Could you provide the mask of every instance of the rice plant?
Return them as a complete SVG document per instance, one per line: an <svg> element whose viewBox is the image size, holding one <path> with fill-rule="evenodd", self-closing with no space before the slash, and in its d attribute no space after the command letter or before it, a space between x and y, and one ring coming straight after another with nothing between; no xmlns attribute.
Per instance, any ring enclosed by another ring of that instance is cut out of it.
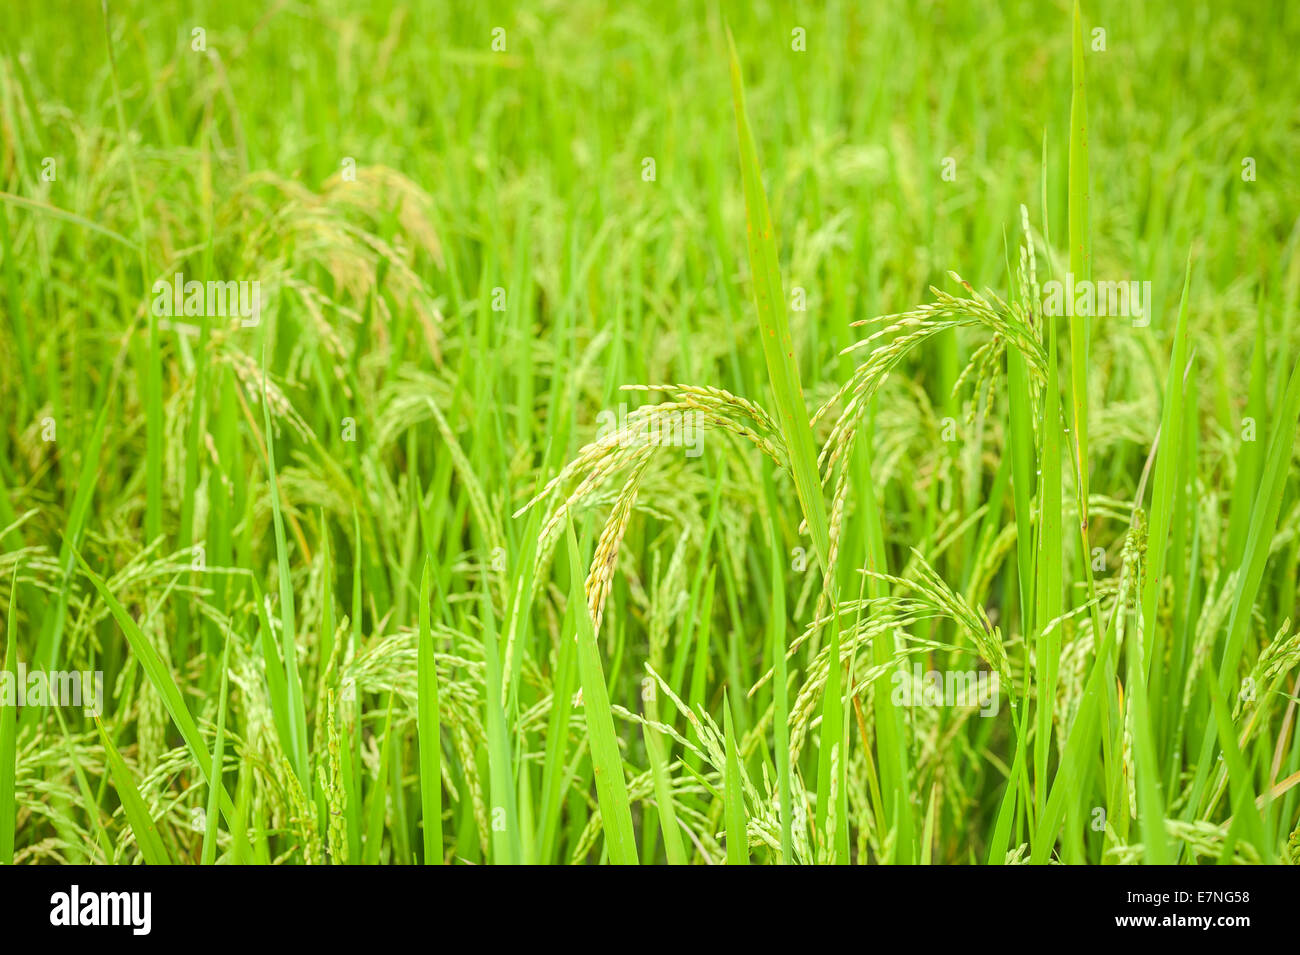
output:
<svg viewBox="0 0 1300 955"><path fill-rule="evenodd" d="M1300 586L1300 360L1294 116L1300 12L1282 3L1245 13L1205 5L1010 4L801 8L759 2L745 15L705 3L457 5L390 0L310 5L108 3L78 18L19 0L0 13L0 439L0 862L127 864L1095 864L1300 863Z"/></svg>

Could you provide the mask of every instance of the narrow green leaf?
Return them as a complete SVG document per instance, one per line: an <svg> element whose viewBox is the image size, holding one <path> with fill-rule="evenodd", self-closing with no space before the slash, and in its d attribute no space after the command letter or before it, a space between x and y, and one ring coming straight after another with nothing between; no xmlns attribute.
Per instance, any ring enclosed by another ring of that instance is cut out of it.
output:
<svg viewBox="0 0 1300 955"><path fill-rule="evenodd" d="M430 589L432 572L432 557L426 556L420 587L419 621L417 665L418 669L418 724L419 764L425 864L441 864L443 860L441 751L441 727L439 711L439 688L430 623Z"/></svg>
<svg viewBox="0 0 1300 955"><path fill-rule="evenodd" d="M774 232L746 107L741 68L731 33L728 29L731 77L747 217L747 238L752 285L759 322L759 335L783 434L789 454L796 489L823 574L829 571L829 527L817 460L817 451L805 402L789 324Z"/></svg>
<svg viewBox="0 0 1300 955"><path fill-rule="evenodd" d="M105 731L101 722L96 719L107 762L125 814L135 836L137 845L146 863L152 865L171 865L172 861L155 823L136 785L129 769Z"/></svg>
<svg viewBox="0 0 1300 955"><path fill-rule="evenodd" d="M643 728L643 736L651 772L656 804L668 865L688 865L688 858L682 839L680 823L678 822L670 778L668 760L661 737L661 732L647 723ZM658 721L656 696L650 695L645 701L645 717L648 722ZM648 684L653 694L653 684Z"/></svg>
<svg viewBox="0 0 1300 955"><path fill-rule="evenodd" d="M232 638L228 629L223 650L217 722L212 762L213 772L219 784L209 787L201 852L201 865L211 865L215 863L219 817L218 799L222 789L220 782L223 766L228 696L229 657Z"/></svg>
<svg viewBox="0 0 1300 955"><path fill-rule="evenodd" d="M1075 0L1073 12L1072 47L1072 93L1070 117L1068 192L1069 269L1075 283L1091 279L1089 138L1083 40L1080 6ZM1088 557L1088 391L1089 316L1072 314L1069 321L1070 335L1074 453L1079 506L1079 517L1084 557ZM1086 571L1091 579L1091 565L1084 559Z"/></svg>
<svg viewBox="0 0 1300 955"><path fill-rule="evenodd" d="M768 620L770 650L773 661L774 742L781 824L781 860L783 864L793 864L793 816L789 735L789 713L786 632L786 607L784 586L782 553L778 528L774 521L771 530L771 584L773 601Z"/></svg>
<svg viewBox="0 0 1300 955"><path fill-rule="evenodd" d="M730 704L724 692L724 744L725 748L724 805L726 821L726 862L730 865L749 865L749 854L747 831L747 817L744 801L744 796Z"/></svg>
<svg viewBox="0 0 1300 955"><path fill-rule="evenodd" d="M271 491L272 515L275 535L279 586L282 647L285 669L287 698L290 722L290 758L305 792L311 789L304 696L302 682L298 673L293 582L290 571L287 542L282 513L274 451L274 430L270 412L270 399L266 389L265 353L263 359L263 388L262 403L264 420L268 478Z"/></svg>
<svg viewBox="0 0 1300 955"><path fill-rule="evenodd" d="M89 566L78 553L76 559L123 632L144 673L157 692L207 782L220 789L220 779L213 779L211 757L204 744L173 675L149 640L139 628L134 619L111 592L105 583ZM227 794L223 790L220 794L221 809L229 822L233 807Z"/></svg>
<svg viewBox="0 0 1300 955"><path fill-rule="evenodd" d="M0 705L0 864L13 865L17 811L16 788L16 701ZM16 689L18 654L16 642L17 592L18 568L16 565L11 580L10 599L7 617L5 650L3 672L7 674L10 685Z"/></svg>
<svg viewBox="0 0 1300 955"><path fill-rule="evenodd" d="M614 728L609 698L582 581L581 569L584 565L581 559L571 520L567 520L567 548L572 582L569 599L573 603L577 627L578 659L585 719L593 769L609 858L615 865L638 864L637 849L622 761Z"/></svg>

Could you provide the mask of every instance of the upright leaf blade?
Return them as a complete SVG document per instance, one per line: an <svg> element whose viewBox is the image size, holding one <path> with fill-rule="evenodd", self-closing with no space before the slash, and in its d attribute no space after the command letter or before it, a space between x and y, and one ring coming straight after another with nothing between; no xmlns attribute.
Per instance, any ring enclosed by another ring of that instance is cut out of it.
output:
<svg viewBox="0 0 1300 955"><path fill-rule="evenodd" d="M578 659L585 719L598 798L610 862L621 865L638 863L636 843L622 761L614 728L609 698L580 572L583 566L571 521L567 525L567 545L572 584L569 597L577 623Z"/></svg>
<svg viewBox="0 0 1300 955"><path fill-rule="evenodd" d="M213 777L211 757L205 746L172 673L133 618L81 556L77 554L76 559L125 635L146 676L159 694L165 707L208 783L220 789L220 780ZM222 811L230 822L234 809L227 793L222 791L219 798Z"/></svg>
<svg viewBox="0 0 1300 955"><path fill-rule="evenodd" d="M423 828L424 861L426 865L443 863L441 756L439 702L439 689L430 623L430 592L433 569L431 557L426 556L420 587L420 593L417 665L418 697L417 730L419 750L419 771Z"/></svg>
<svg viewBox="0 0 1300 955"><path fill-rule="evenodd" d="M731 76L747 217L747 242L754 298L759 320L759 335L798 496L823 573L829 571L829 526L817 462L817 452L806 407L787 314L775 237L747 112L741 69L733 40L728 29Z"/></svg>
<svg viewBox="0 0 1300 955"><path fill-rule="evenodd" d="M14 856L17 805L16 796L16 705L2 705L0 709L0 864L12 865ZM18 570L16 566L12 578L6 629L6 641L3 670L12 686L16 687L18 654L16 644L17 584Z"/></svg>
<svg viewBox="0 0 1300 955"><path fill-rule="evenodd" d="M729 700L724 693L724 745L725 749L724 804L726 823L726 860L729 865L749 865L749 853L747 837L747 822L739 760Z"/></svg>
<svg viewBox="0 0 1300 955"><path fill-rule="evenodd" d="M136 842L146 863L150 865L170 865L172 862L157 827L136 785L130 770L98 720L96 721L109 768L128 822L136 838Z"/></svg>
<svg viewBox="0 0 1300 955"><path fill-rule="evenodd" d="M1072 33L1072 92L1070 120L1068 187L1069 270L1075 282L1091 281L1091 241L1089 228L1090 204L1088 118L1080 4L1075 0ZM1070 314L1071 371L1076 479L1079 498L1079 519L1084 548L1083 553L1087 558L1088 518L1088 359L1090 324L1088 315ZM1086 572L1090 573L1090 567L1085 559Z"/></svg>

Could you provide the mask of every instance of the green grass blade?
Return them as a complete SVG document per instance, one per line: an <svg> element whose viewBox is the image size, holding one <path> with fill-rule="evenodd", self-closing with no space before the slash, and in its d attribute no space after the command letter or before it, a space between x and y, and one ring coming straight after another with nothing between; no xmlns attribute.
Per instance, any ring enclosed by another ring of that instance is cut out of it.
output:
<svg viewBox="0 0 1300 955"><path fill-rule="evenodd" d="M770 651L773 662L774 747L777 773L779 808L781 820L781 860L783 864L793 864L793 815L789 735L789 698L786 637L786 607L779 532L774 522L771 532L771 577L772 603L768 620Z"/></svg>
<svg viewBox="0 0 1300 955"><path fill-rule="evenodd" d="M274 431L270 413L270 397L266 389L266 371L263 363L263 392L262 399L267 459L267 468L277 555L282 647L285 669L287 700L290 722L290 758L305 792L311 789L304 695L301 678L298 671L293 584L289 564L288 549L280 500L279 485L274 452Z"/></svg>
<svg viewBox="0 0 1300 955"><path fill-rule="evenodd" d="M560 629L561 638L555 652L555 662L552 675L553 705L547 726L543 759L541 807L539 811L539 834L535 841L539 848L538 860L547 863L553 861L564 802L563 788L567 775L569 728L574 710L575 682L577 678L577 641L562 636L576 630L575 610L579 605L570 600L566 606Z"/></svg>
<svg viewBox="0 0 1300 955"><path fill-rule="evenodd" d="M150 814L129 769L97 718L96 721L108 765L125 814L145 862L150 865L171 865L172 861L160 834L156 823Z"/></svg>
<svg viewBox="0 0 1300 955"><path fill-rule="evenodd" d="M759 321L759 332L770 382L801 506L822 571L829 574L829 526L818 466L816 447L805 402L787 314L776 241L746 107L742 73L734 42L728 29L732 87L747 217L747 236L753 293Z"/></svg>
<svg viewBox="0 0 1300 955"><path fill-rule="evenodd" d="M209 785L221 788L220 779L213 779L211 757L204 744L173 675L147 637L141 630L133 618L81 556L77 554L76 559L123 632L144 673L160 696L164 706ZM229 822L233 807L227 794L223 790L220 795L220 805Z"/></svg>
<svg viewBox="0 0 1300 955"><path fill-rule="evenodd" d="M1213 724L1217 732L1232 793L1233 829L1244 828L1260 856L1267 864L1272 862L1272 853L1265 832L1263 820L1256 804L1250 771L1246 764L1236 738L1237 731L1224 698L1214 689L1217 682L1212 664L1206 663L1203 684L1207 691L1213 712L1214 720ZM1224 849L1225 855L1231 852L1231 837Z"/></svg>
<svg viewBox="0 0 1300 955"><path fill-rule="evenodd" d="M1047 774L1052 740L1053 702L1056 697L1060 652L1060 628L1047 629L1063 611L1062 490L1061 451L1062 437L1056 320L1047 315L1048 355L1048 376L1042 430L1042 448L1040 461L1038 551L1036 575L1036 608L1034 614L1037 642L1035 678L1037 682L1037 716L1034 749L1035 816L1041 815L1048 786Z"/></svg>
<svg viewBox="0 0 1300 955"><path fill-rule="evenodd" d="M431 576L433 572L431 557L426 557L420 585L419 621L417 665L418 669L418 724L419 766L425 864L441 864L443 859L441 752L441 727L439 711L439 688L430 623Z"/></svg>
<svg viewBox="0 0 1300 955"><path fill-rule="evenodd" d="M1184 382L1188 357L1187 325L1191 262L1189 255L1165 388L1163 413L1160 428L1148 534L1147 569L1142 597L1143 625L1147 633L1146 646L1150 649L1160 647L1155 630L1157 602L1166 567L1168 540L1177 482L1183 479L1184 462L1181 443L1186 427L1184 420ZM1148 673L1151 665L1149 659L1145 665Z"/></svg>
<svg viewBox="0 0 1300 955"><path fill-rule="evenodd" d="M672 791L668 760L661 737L661 731L649 725L643 725L643 738L651 771L656 803L667 862L671 865L684 865L689 862L683 842ZM650 722L658 721L658 713L655 684L649 682L645 701L645 719Z"/></svg>
<svg viewBox="0 0 1300 955"><path fill-rule="evenodd" d="M1091 280L1090 192L1089 171L1089 136L1082 24L1079 3L1075 0L1073 12L1072 45L1072 94L1070 116L1068 191L1069 270L1076 282ZM1074 462L1079 501L1079 520L1084 557L1088 557L1088 484L1089 480L1088 433L1088 365L1090 316L1073 314L1069 321L1073 414ZM1085 570L1091 582L1091 564L1085 559Z"/></svg>
<svg viewBox="0 0 1300 955"><path fill-rule="evenodd" d="M837 616L832 616L829 626L830 636L827 679L822 702L822 716L818 757L816 823L819 834L823 839L830 829L834 829L834 843L830 848L836 864L848 864L847 819L843 817L843 804L846 754L844 749L845 723L843 696L844 671L840 659L840 628ZM838 797L832 802L830 796L833 792Z"/></svg>
<svg viewBox="0 0 1300 955"><path fill-rule="evenodd" d="M393 727L394 695L389 693L381 738L378 741L380 756L379 762L367 800L367 821L364 848L364 863L368 865L379 865L384 847L383 836L389 801L388 784L395 732Z"/></svg>
<svg viewBox="0 0 1300 955"><path fill-rule="evenodd" d="M747 832L747 821L739 759L737 751L730 703L724 693L724 739L725 755L724 790L724 809L726 820L726 862L730 865L749 865L749 852Z"/></svg>
<svg viewBox="0 0 1300 955"><path fill-rule="evenodd" d="M489 769L490 808L492 829L493 863L518 865L521 858L521 834L517 813L514 763L504 711L502 669L497 631L490 598L485 591L482 601L482 611L486 682L486 727Z"/></svg>
<svg viewBox="0 0 1300 955"><path fill-rule="evenodd" d="M228 698L229 656L232 638L228 630L223 650L217 724L212 761L213 773L219 783L209 787L201 852L201 865L211 865L215 863L219 822L219 794L223 791L220 782L223 767Z"/></svg>
<svg viewBox="0 0 1300 955"><path fill-rule="evenodd" d="M11 865L14 859L17 808L16 791L16 755L17 707L13 705L0 706L0 864ZM3 665L11 685L16 687L18 676L17 670L18 656L16 641L17 594L18 570L16 566L11 579L10 600L7 617L5 651Z"/></svg>
<svg viewBox="0 0 1300 955"><path fill-rule="evenodd" d="M622 761L611 713L610 702L582 582L582 563L571 520L567 524L567 547L572 584L569 597L577 623L578 659L584 711L593 769L609 858L615 865L638 864L636 841Z"/></svg>
<svg viewBox="0 0 1300 955"><path fill-rule="evenodd" d="M50 707L59 725L63 749L71 766L99 849L104 859L112 859L114 840L110 838L103 825L99 806L100 800L92 789L85 771L84 761L78 754L60 707ZM91 850L87 855L87 861L98 861Z"/></svg>
<svg viewBox="0 0 1300 955"><path fill-rule="evenodd" d="M1219 664L1219 692L1224 700L1233 698L1243 647L1269 555L1270 545L1276 531L1300 414L1300 361L1291 372L1281 407L1276 412L1263 474L1255 501L1227 629L1227 637ZM1196 764L1197 774L1193 781L1187 813L1192 814L1200 807L1206 779L1212 768L1213 744L1218 731L1216 726L1208 724L1205 728Z"/></svg>

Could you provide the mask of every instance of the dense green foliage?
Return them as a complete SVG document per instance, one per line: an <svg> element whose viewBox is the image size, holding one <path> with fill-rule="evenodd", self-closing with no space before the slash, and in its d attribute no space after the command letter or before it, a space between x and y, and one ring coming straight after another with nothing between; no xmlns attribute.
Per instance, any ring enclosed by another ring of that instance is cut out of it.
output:
<svg viewBox="0 0 1300 955"><path fill-rule="evenodd" d="M351 2L5 2L0 15L0 586L6 672L102 671L103 706L0 705L0 862L918 863L1300 861L1300 635L1294 632L1300 565L1299 177L1300 8L1290 3L949 3L710 4ZM1123 315L1060 311L1051 285L1068 280L1149 288ZM235 309L237 283L256 291L258 309Z"/></svg>

